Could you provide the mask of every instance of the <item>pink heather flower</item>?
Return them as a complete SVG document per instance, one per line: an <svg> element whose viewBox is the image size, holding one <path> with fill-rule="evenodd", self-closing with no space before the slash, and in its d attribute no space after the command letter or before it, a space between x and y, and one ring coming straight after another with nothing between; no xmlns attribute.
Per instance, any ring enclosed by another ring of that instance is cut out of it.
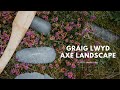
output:
<svg viewBox="0 0 120 90"><path fill-rule="evenodd" d="M74 77L72 77L72 79L77 79Z"/></svg>
<svg viewBox="0 0 120 90"><path fill-rule="evenodd" d="M78 18L77 20L80 21L82 19Z"/></svg>
<svg viewBox="0 0 120 90"><path fill-rule="evenodd" d="M57 22L58 21L58 17L56 17L52 19L53 22Z"/></svg>
<svg viewBox="0 0 120 90"><path fill-rule="evenodd" d="M60 37L61 31L60 33L59 31L55 33L55 39L57 40L61 39L61 35Z"/></svg>
<svg viewBox="0 0 120 90"><path fill-rule="evenodd" d="M70 43L74 43L74 40L70 40Z"/></svg>
<svg viewBox="0 0 120 90"><path fill-rule="evenodd" d="M72 64L68 61L66 61L66 65L69 66Z"/></svg>
<svg viewBox="0 0 120 90"><path fill-rule="evenodd" d="M4 31L2 36L1 34L1 39L6 40L4 41L9 41L10 36L6 33Z"/></svg>
<svg viewBox="0 0 120 90"><path fill-rule="evenodd" d="M15 64L15 68L17 69L21 67L20 66L19 64Z"/></svg>
<svg viewBox="0 0 120 90"><path fill-rule="evenodd" d="M72 63L71 66L71 68L76 68L76 67L75 63Z"/></svg>
<svg viewBox="0 0 120 90"><path fill-rule="evenodd" d="M85 29L85 32L90 33L91 31L89 29Z"/></svg>
<svg viewBox="0 0 120 90"><path fill-rule="evenodd" d="M77 28L80 28L81 26L81 24L79 23L77 23Z"/></svg>
<svg viewBox="0 0 120 90"><path fill-rule="evenodd" d="M64 22L62 22L61 27L61 28L64 27Z"/></svg>
<svg viewBox="0 0 120 90"><path fill-rule="evenodd" d="M9 11L3 11L2 14L3 17L9 14Z"/></svg>
<svg viewBox="0 0 120 90"><path fill-rule="evenodd" d="M56 32L55 35L55 37L58 37L59 36L59 32Z"/></svg>
<svg viewBox="0 0 120 90"><path fill-rule="evenodd" d="M71 34L70 38L72 39L73 37Z"/></svg>
<svg viewBox="0 0 120 90"><path fill-rule="evenodd" d="M32 34L31 37L33 40L35 38L35 34Z"/></svg>
<svg viewBox="0 0 120 90"><path fill-rule="evenodd" d="M85 34L85 30L82 31L82 36L86 35Z"/></svg>
<svg viewBox="0 0 120 90"><path fill-rule="evenodd" d="M46 15L49 15L50 13L50 11L43 11L42 13Z"/></svg>
<svg viewBox="0 0 120 90"><path fill-rule="evenodd" d="M83 11L83 15L86 16L89 14L87 11Z"/></svg>
<svg viewBox="0 0 120 90"><path fill-rule="evenodd" d="M59 66L59 64L55 64L55 67L58 68Z"/></svg>
<svg viewBox="0 0 120 90"><path fill-rule="evenodd" d="M64 45L60 48L64 51L66 47L64 46L66 45Z"/></svg>
<svg viewBox="0 0 120 90"><path fill-rule="evenodd" d="M73 58L75 64L76 62L77 64L78 60L77 58Z"/></svg>
<svg viewBox="0 0 120 90"><path fill-rule="evenodd" d="M55 40L55 38L56 37L52 36L51 35L50 40Z"/></svg>
<svg viewBox="0 0 120 90"><path fill-rule="evenodd" d="M29 42L28 47L32 47L32 43L30 43Z"/></svg>
<svg viewBox="0 0 120 90"><path fill-rule="evenodd" d="M28 31L26 34L27 36L22 40L21 44L24 44L28 46L28 47L32 47L34 45L39 43L39 38L34 35L36 34L32 31Z"/></svg>
<svg viewBox="0 0 120 90"><path fill-rule="evenodd" d="M79 33L77 32L75 32L75 35L79 35Z"/></svg>
<svg viewBox="0 0 120 90"><path fill-rule="evenodd" d="M11 13L10 11L3 11L1 14L1 15L7 22L11 22L12 18Z"/></svg>
<svg viewBox="0 0 120 90"><path fill-rule="evenodd" d="M48 16L47 15L43 15L42 18L46 20L47 22L48 20Z"/></svg>
<svg viewBox="0 0 120 90"><path fill-rule="evenodd" d="M12 68L14 69L11 70L11 74L15 75L19 75L20 73L19 69Z"/></svg>
<svg viewBox="0 0 120 90"><path fill-rule="evenodd" d="M68 75L66 71L64 74L66 77Z"/></svg>
<svg viewBox="0 0 120 90"><path fill-rule="evenodd" d="M31 30L27 32L26 35L31 37L35 36L35 35L34 31L31 31Z"/></svg>
<svg viewBox="0 0 120 90"><path fill-rule="evenodd" d="M71 26L67 26L65 27L66 31L70 31L74 28Z"/></svg>
<svg viewBox="0 0 120 90"><path fill-rule="evenodd" d="M83 36L87 33L88 33L92 32L90 30L86 28L86 29L82 31L82 36Z"/></svg>
<svg viewBox="0 0 120 90"><path fill-rule="evenodd" d="M78 45L76 46L80 45L80 43L76 41L75 40L75 45Z"/></svg>
<svg viewBox="0 0 120 90"><path fill-rule="evenodd" d="M4 48L1 44L0 46L0 54L3 54L4 50Z"/></svg>
<svg viewBox="0 0 120 90"><path fill-rule="evenodd" d="M96 41L95 44L97 46L102 44L98 41Z"/></svg>
<svg viewBox="0 0 120 90"><path fill-rule="evenodd" d="M57 64L57 61L55 59L54 64Z"/></svg>
<svg viewBox="0 0 120 90"><path fill-rule="evenodd" d="M65 68L61 68L60 71L61 73L65 73L66 69ZM67 75L66 74L66 76L67 76Z"/></svg>
<svg viewBox="0 0 120 90"><path fill-rule="evenodd" d="M70 25L73 25L74 23L75 22L70 22Z"/></svg>
<svg viewBox="0 0 120 90"><path fill-rule="evenodd" d="M90 17L90 20L93 21L96 19L96 16L94 15Z"/></svg>
<svg viewBox="0 0 120 90"><path fill-rule="evenodd" d="M18 75L16 76L20 75L20 71L18 69L15 71L15 75Z"/></svg>
<svg viewBox="0 0 120 90"><path fill-rule="evenodd" d="M53 46L56 46L56 43L54 43Z"/></svg>
<svg viewBox="0 0 120 90"><path fill-rule="evenodd" d="M24 63L23 63L19 66L21 66L21 69L28 70L29 69L29 65Z"/></svg>
<svg viewBox="0 0 120 90"><path fill-rule="evenodd" d="M67 44L69 40L67 39L69 38L65 39L65 41Z"/></svg>
<svg viewBox="0 0 120 90"><path fill-rule="evenodd" d="M42 66L41 69L44 70L46 69L46 66Z"/></svg>
<svg viewBox="0 0 120 90"><path fill-rule="evenodd" d="M68 78L71 78L69 79L73 78L73 72L68 72L67 74Z"/></svg>
<svg viewBox="0 0 120 90"><path fill-rule="evenodd" d="M11 71L11 74L14 74L15 73L15 69L14 67Z"/></svg>
<svg viewBox="0 0 120 90"><path fill-rule="evenodd" d="M26 65L25 65L22 67L26 70L28 70L30 68Z"/></svg>
<svg viewBox="0 0 120 90"><path fill-rule="evenodd" d="M49 64L49 68L51 68L52 70L53 66L52 64L51 64Z"/></svg>
<svg viewBox="0 0 120 90"><path fill-rule="evenodd" d="M61 39L65 39L65 38L67 34L66 33L62 33L61 35Z"/></svg>
<svg viewBox="0 0 120 90"><path fill-rule="evenodd" d="M35 41L36 46L39 42L39 38L36 37L35 40Z"/></svg>
<svg viewBox="0 0 120 90"><path fill-rule="evenodd" d="M70 22L69 25L75 27L76 26L74 22Z"/></svg>
<svg viewBox="0 0 120 90"><path fill-rule="evenodd" d="M70 22L69 25L69 26L76 27L76 24L74 22Z"/></svg>

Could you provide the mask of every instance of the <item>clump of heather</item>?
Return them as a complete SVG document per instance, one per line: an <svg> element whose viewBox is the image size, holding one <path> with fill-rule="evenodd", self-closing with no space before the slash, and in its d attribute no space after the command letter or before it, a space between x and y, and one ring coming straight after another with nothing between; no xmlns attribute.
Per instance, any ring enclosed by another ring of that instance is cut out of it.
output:
<svg viewBox="0 0 120 90"><path fill-rule="evenodd" d="M32 47L39 44L40 38L34 33L36 32L30 29L26 32L26 34L22 41L21 40L21 44L27 46L28 47Z"/></svg>
<svg viewBox="0 0 120 90"><path fill-rule="evenodd" d="M16 76L20 75L22 71L27 71L29 69L30 65L25 63L20 63L22 64L15 64L13 68L11 69L11 73L12 75L16 75Z"/></svg>

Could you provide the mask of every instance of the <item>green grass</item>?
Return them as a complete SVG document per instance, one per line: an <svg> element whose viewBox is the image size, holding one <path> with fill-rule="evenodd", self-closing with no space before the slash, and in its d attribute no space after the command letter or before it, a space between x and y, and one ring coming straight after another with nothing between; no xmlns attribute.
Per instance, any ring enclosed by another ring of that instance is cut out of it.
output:
<svg viewBox="0 0 120 90"><path fill-rule="evenodd" d="M110 20L110 19L107 15L106 11L96 11L95 14L97 18L96 17L95 23L100 26L111 31L112 32L118 35L120 35L120 27L119 24L118 26L116 22L115 24L115 22Z"/></svg>

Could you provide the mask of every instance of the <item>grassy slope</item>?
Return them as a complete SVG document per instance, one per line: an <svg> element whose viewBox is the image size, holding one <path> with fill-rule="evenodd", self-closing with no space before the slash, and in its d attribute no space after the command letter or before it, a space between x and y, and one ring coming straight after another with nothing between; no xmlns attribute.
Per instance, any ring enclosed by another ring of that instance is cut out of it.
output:
<svg viewBox="0 0 120 90"><path fill-rule="evenodd" d="M95 14L97 18L96 17L95 24L96 24L104 28L109 30L113 33L120 36L120 26L118 25L114 22L109 19L109 17L107 17L106 12L107 11L96 11ZM114 45L115 45L120 48L120 41L119 40L115 42Z"/></svg>
<svg viewBox="0 0 120 90"><path fill-rule="evenodd" d="M109 17L105 16L106 12L107 11L96 11L95 14L97 18L96 17L95 24L96 24L104 28L109 30L113 33L119 35L120 35L120 26L119 26L114 22L109 19ZM117 41L113 44L111 43L107 43L109 46L115 50L115 52L117 52L118 57L117 55L117 59L116 59L112 62L112 66L116 68L115 64L116 66L115 61L118 65L118 70L120 70L120 60L119 62L120 58L120 53L119 55L120 47L120 41L119 40ZM120 75L117 75L116 73L116 77L113 78L120 78ZM112 75L108 76L111 77L112 77ZM101 39L100 41L102 41ZM102 43L104 43L103 41ZM113 75L114 77L114 74Z"/></svg>
<svg viewBox="0 0 120 90"><path fill-rule="evenodd" d="M106 12L104 11L96 11L95 14L97 17L96 21L95 22L95 23L104 28L107 29L111 30L113 33L120 35L120 26L119 26L114 22L109 19L109 17L105 16Z"/></svg>

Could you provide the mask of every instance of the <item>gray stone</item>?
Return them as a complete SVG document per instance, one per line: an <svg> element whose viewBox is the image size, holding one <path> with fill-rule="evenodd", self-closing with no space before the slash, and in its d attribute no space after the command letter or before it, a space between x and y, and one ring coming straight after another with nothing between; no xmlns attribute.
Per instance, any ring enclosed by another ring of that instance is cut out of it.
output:
<svg viewBox="0 0 120 90"><path fill-rule="evenodd" d="M120 40L120 37L119 36L114 34L108 30L100 27L94 24L91 24L93 30L94 30L93 34L97 37L109 42L113 42L118 40L119 38Z"/></svg>
<svg viewBox="0 0 120 90"><path fill-rule="evenodd" d="M55 79L51 77L47 74L45 74L44 77L46 79Z"/></svg>
<svg viewBox="0 0 120 90"><path fill-rule="evenodd" d="M41 64L50 63L54 61L56 56L56 53L54 49L49 47L38 47L34 48L27 48L16 52L16 59L20 62L26 63L37 64Z"/></svg>
<svg viewBox="0 0 120 90"><path fill-rule="evenodd" d="M30 27L40 33L43 33L45 35L49 34L51 29L51 24L48 22L36 16L35 17L32 22Z"/></svg>
<svg viewBox="0 0 120 90"><path fill-rule="evenodd" d="M27 73L21 74L15 77L17 78L14 79L54 79L49 76L50 75L45 74L45 75L35 72L31 73Z"/></svg>

